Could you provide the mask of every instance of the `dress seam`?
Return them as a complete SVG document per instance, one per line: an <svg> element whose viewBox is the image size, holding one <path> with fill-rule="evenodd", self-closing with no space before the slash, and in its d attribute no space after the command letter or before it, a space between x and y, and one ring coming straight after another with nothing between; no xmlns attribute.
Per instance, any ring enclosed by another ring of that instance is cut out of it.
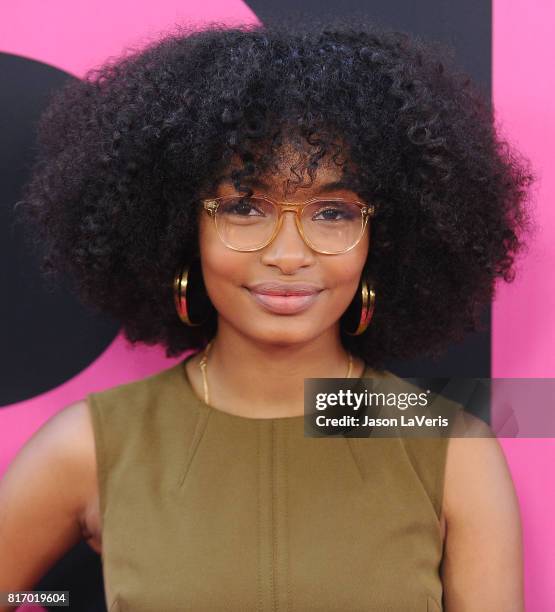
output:
<svg viewBox="0 0 555 612"><path fill-rule="evenodd" d="M187 458L178 481L178 489L182 488L197 450L204 435L211 413L207 412L201 413L199 412L195 423L195 427L191 442L189 446Z"/></svg>
<svg viewBox="0 0 555 612"><path fill-rule="evenodd" d="M346 442L348 448L362 481L365 482L366 476L362 466L360 460L358 453L356 438L348 436L343 436L343 438Z"/></svg>
<svg viewBox="0 0 555 612"><path fill-rule="evenodd" d="M257 552L258 556L257 573L257 584L258 606L259 611L263 612L262 589L262 578L261 574L262 570L262 554L261 543L262 539L261 534L262 527L261 514L261 489L262 475L261 454L260 450L261 442L262 430L257 427L257 465L258 469L257 488Z"/></svg>
<svg viewBox="0 0 555 612"><path fill-rule="evenodd" d="M272 476L271 497L271 516L272 538L272 587L273 607L274 611L278 611L277 582L277 564L278 550L277 533L276 514L275 509L277 501L277 496L276 492L277 486L277 462L276 460L277 446L275 438L276 432L275 422L271 421L271 455L272 461L271 472Z"/></svg>
<svg viewBox="0 0 555 612"><path fill-rule="evenodd" d="M287 444L290 436L285 434L283 447L284 449L284 462L283 462L285 474L284 475L284 505L284 519L285 523L284 528L285 574L286 611L290 611L291 594L290 585L291 587L290 576L290 552L289 527L289 482L288 478L289 474L288 448Z"/></svg>

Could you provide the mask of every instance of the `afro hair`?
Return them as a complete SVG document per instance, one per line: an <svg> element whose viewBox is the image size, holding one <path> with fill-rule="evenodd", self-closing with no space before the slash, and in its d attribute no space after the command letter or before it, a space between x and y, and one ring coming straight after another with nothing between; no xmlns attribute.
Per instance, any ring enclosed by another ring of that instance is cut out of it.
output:
<svg viewBox="0 0 555 612"><path fill-rule="evenodd" d="M242 166L231 174L238 189L242 179L271 170L278 144L301 137L312 153L295 173L312 175L325 154L345 166L344 175L362 199L375 204L371 246L365 268L373 280L377 297L374 317L366 332L359 336L341 335L345 347L376 368L390 359L440 354L448 345L480 327L480 312L494 297L496 277L512 281L516 254L525 246L524 232L531 223L526 204L528 188L534 179L526 160L498 135L492 108L483 93L438 45L370 23L340 21L227 27L216 22L197 28L179 26L155 42L112 59L55 92L38 125L38 156L18 207L29 230L30 245L39 250L41 271L51 280L67 278L83 302L119 320L128 341L164 345L168 357L205 345L217 331L215 311L205 324L188 328L178 318L173 299L173 280L177 269L198 257L198 203L229 170L233 158Z"/></svg>

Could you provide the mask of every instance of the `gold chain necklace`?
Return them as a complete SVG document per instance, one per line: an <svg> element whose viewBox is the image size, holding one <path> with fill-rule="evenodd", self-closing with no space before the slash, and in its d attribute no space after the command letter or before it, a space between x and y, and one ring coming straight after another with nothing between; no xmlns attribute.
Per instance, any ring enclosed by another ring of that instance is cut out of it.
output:
<svg viewBox="0 0 555 612"><path fill-rule="evenodd" d="M203 378L204 398L204 402L209 405L209 395L207 378L206 371L208 356L209 351L211 347L213 341L211 340L207 345L203 351L203 355L199 363L201 370ZM352 355L349 351L349 362L347 371L346 378L350 378L352 373L352 369L353 363Z"/></svg>

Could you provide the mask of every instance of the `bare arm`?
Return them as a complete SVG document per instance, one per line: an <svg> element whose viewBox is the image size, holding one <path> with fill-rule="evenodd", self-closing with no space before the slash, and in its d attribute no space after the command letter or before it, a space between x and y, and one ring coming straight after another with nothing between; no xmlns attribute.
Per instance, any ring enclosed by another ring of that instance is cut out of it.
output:
<svg viewBox="0 0 555 612"><path fill-rule="evenodd" d="M82 520L91 488L90 456L94 450L86 402L82 401L68 406L46 422L26 443L13 460L0 482L0 592L32 589L53 564L82 538ZM6 612L15 608L0 607L0 612Z"/></svg>
<svg viewBox="0 0 555 612"><path fill-rule="evenodd" d="M446 469L444 508L447 526L442 574L446 612L524 612L523 557L520 513L516 494L505 457L497 439L493 437L452 438L449 442ZM473 418L470 435L490 430L484 422Z"/></svg>

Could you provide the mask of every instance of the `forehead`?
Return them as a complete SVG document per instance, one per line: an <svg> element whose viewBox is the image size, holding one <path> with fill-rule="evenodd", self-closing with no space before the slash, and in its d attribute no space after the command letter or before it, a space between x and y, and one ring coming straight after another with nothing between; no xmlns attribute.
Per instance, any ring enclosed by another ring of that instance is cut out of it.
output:
<svg viewBox="0 0 555 612"><path fill-rule="evenodd" d="M286 198L295 193L301 193L307 197L311 194L338 192L354 193L354 183L345 172L343 167L328 159L321 159L312 173L312 178L308 171L306 159L293 159L289 156L275 164L271 170L262 170L251 176L242 176L236 184L267 193L272 193L281 197ZM235 182L232 177L233 171L242 167L234 163L222 178L218 186L220 191L234 190Z"/></svg>

